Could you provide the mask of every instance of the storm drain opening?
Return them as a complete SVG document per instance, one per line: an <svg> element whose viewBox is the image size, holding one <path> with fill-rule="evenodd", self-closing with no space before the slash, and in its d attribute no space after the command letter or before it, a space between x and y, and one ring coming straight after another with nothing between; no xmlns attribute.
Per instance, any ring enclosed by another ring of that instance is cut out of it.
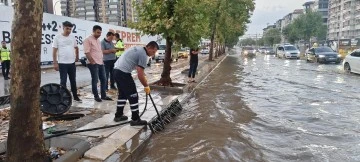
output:
<svg viewBox="0 0 360 162"><path fill-rule="evenodd" d="M182 107L179 101L177 99L171 103L168 107L159 112L160 116L161 117L157 116L155 117L149 121L148 125L152 132L155 133L159 132L165 129L164 126L164 125L168 124L175 119L176 116L180 115L181 112L183 108Z"/></svg>
<svg viewBox="0 0 360 162"><path fill-rule="evenodd" d="M53 116L46 118L45 121L69 121L78 119L85 116L84 114L62 114L64 115Z"/></svg>

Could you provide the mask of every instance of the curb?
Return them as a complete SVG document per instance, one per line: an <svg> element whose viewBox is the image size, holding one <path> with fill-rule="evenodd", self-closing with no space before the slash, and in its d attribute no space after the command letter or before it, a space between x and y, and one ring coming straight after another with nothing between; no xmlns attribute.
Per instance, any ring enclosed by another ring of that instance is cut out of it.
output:
<svg viewBox="0 0 360 162"><path fill-rule="evenodd" d="M150 130L149 132L150 134L142 138L140 137L141 142L131 151L126 153L115 153L108 158L105 162L121 161L122 162L134 162L140 160L138 159L137 159L142 152L143 150L150 141L151 138L153 134ZM211 71L204 76L204 74L201 78L201 81L194 87L190 93L186 94L186 92L184 92L182 93L187 95L181 100L179 100L179 101L182 106L187 102L188 102L198 85L199 85L216 69L222 62L226 57L227 59L228 54L224 54L222 58L220 57L218 58L221 58L215 65L211 67ZM186 84L182 89L185 90L185 88L190 84ZM132 141L134 137L132 138L123 145L125 145L130 141ZM122 159L120 159L120 156L126 156ZM205 64L208 62L204 61L202 64L206 65ZM180 96L173 100L178 100ZM168 106L172 104L170 102ZM141 133L142 132L138 133L141 134ZM118 158L113 158L116 157Z"/></svg>

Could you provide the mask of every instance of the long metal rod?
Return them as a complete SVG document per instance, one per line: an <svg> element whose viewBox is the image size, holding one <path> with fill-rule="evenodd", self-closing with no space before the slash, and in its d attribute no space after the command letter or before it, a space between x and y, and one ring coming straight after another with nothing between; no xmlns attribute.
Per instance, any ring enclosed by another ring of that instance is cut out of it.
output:
<svg viewBox="0 0 360 162"><path fill-rule="evenodd" d="M155 109L159 119L164 130L165 126L163 122L162 118L159 112L153 99L150 93L149 95L150 99Z"/></svg>

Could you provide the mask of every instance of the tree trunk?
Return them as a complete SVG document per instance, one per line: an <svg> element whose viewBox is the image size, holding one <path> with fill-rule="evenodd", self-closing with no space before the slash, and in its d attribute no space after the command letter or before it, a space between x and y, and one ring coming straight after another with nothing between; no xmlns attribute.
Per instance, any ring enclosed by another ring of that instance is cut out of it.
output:
<svg viewBox="0 0 360 162"><path fill-rule="evenodd" d="M211 33L210 40L211 40L210 45L209 57L209 61L212 61L213 59L213 52L214 40L216 29L216 27L217 21L220 15L220 11L219 9L221 4L221 0L219 0L217 5L217 9L215 13L211 28L213 29L211 29Z"/></svg>
<svg viewBox="0 0 360 162"><path fill-rule="evenodd" d="M16 0L14 7L14 20L12 25L11 60L12 61L11 68L11 105L10 120L7 145L7 161L12 162L34 161L38 162L42 162L46 160L46 154L42 129L42 125L40 107L40 81L41 75L40 66L41 44L42 34L43 2L40 0Z"/></svg>
<svg viewBox="0 0 360 162"><path fill-rule="evenodd" d="M213 53L214 39L216 27L216 23L214 23L212 28L212 32L210 40L211 40L210 45L209 57L209 61L212 61L213 59Z"/></svg>
<svg viewBox="0 0 360 162"><path fill-rule="evenodd" d="M166 44L165 57L164 61L163 72L162 71L160 82L159 80L158 85L165 86L172 86L172 81L170 77L171 65L170 67L171 59L171 48L173 43L170 37L166 37Z"/></svg>

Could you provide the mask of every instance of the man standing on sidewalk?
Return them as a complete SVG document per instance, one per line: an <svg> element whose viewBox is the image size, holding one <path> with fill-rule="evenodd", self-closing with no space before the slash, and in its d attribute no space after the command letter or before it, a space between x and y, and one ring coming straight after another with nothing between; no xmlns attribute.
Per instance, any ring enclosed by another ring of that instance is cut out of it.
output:
<svg viewBox="0 0 360 162"><path fill-rule="evenodd" d="M120 40L120 36L119 33L115 33L115 38L116 42L115 47L118 51L117 53L116 51L116 59L117 59L124 53L125 49L124 44L122 40L121 38Z"/></svg>
<svg viewBox="0 0 360 162"><path fill-rule="evenodd" d="M117 109L114 120L116 122L128 120L128 116L124 116L123 111L127 100L129 100L130 106L132 113L132 120L130 123L131 126L146 125L148 121L141 120L139 114L138 95L136 86L131 74L132 71L136 69L137 71L138 78L144 87L144 90L147 95L150 94L150 88L148 84L145 76L144 69L147 65L148 58L152 56L156 53L159 48L158 44L154 41L147 43L146 47L138 46L133 47L129 49L116 61L114 71L114 78L119 89L117 105Z"/></svg>
<svg viewBox="0 0 360 162"><path fill-rule="evenodd" d="M100 102L103 100L112 100L111 98L106 95L106 82L105 69L103 61L103 54L100 41L97 39L101 36L102 30L101 26L95 25L93 28L93 32L91 36L90 36L84 40L84 52L89 62L87 66L89 69L91 74L92 80L92 92L94 96L95 101ZM100 80L100 85L101 97L100 99L98 92L97 85L99 78Z"/></svg>
<svg viewBox="0 0 360 162"><path fill-rule="evenodd" d="M109 32L106 34L106 38L105 38L101 41L101 45L103 54L103 59L105 67L106 79L106 90L108 90L108 83L110 77L110 85L111 89L116 89L113 76L114 64L116 60L116 58L115 54L117 51L112 41L115 33Z"/></svg>
<svg viewBox="0 0 360 162"><path fill-rule="evenodd" d="M6 43L7 42L3 41L1 42L2 46L0 49L0 53L1 57L0 58L2 69L2 73L4 77L4 80L7 80L11 78L7 75L9 75L10 67L10 50L7 48Z"/></svg>
<svg viewBox="0 0 360 162"><path fill-rule="evenodd" d="M77 92L76 79L76 68L75 64L79 59L79 51L77 43L75 37L69 35L72 31L73 25L71 22L66 21L64 22L63 23L63 33L61 34L56 35L54 38L52 48L53 46L53 61L54 69L60 73L60 84L65 87L66 87L67 80L67 76L69 76L72 94L75 101L81 102L81 101L78 96Z"/></svg>

